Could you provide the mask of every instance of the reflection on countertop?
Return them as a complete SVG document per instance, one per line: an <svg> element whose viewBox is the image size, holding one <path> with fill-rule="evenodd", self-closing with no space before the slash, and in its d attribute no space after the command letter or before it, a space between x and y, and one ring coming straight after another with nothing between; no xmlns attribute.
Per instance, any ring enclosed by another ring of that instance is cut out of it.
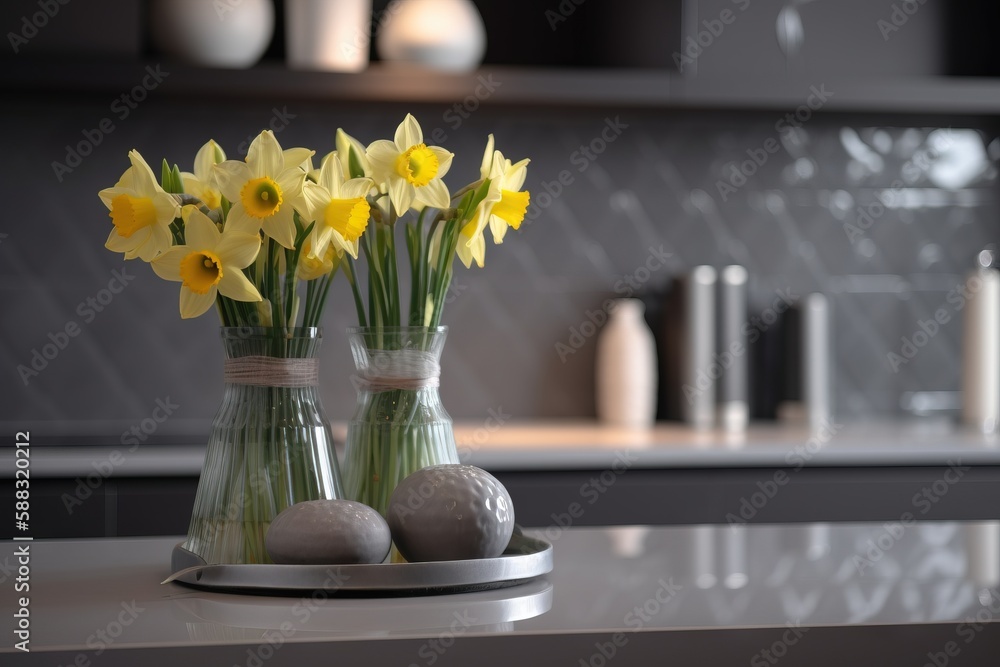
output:
<svg viewBox="0 0 1000 667"><path fill-rule="evenodd" d="M81 650L99 629L121 617L123 604L141 611L116 628L115 648L259 643L273 636L283 642L472 636L535 636L614 631L728 630L765 627L953 623L1000 620L1000 523L913 522L901 521L863 524L578 528L561 529L556 526L530 532L554 543L555 568L549 575L515 587L467 594L398 598L341 599L318 593L302 597L265 597L219 593L160 583L168 571L169 552L179 538L37 541L32 544L32 650ZM0 601L0 626L10 629L15 601L8 595ZM15 543L0 544L0 561L14 559Z"/></svg>

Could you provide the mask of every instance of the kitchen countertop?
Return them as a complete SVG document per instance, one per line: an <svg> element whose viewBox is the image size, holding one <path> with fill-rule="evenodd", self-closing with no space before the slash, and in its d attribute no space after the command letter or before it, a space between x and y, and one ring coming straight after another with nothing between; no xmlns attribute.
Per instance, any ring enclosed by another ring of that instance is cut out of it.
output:
<svg viewBox="0 0 1000 667"><path fill-rule="evenodd" d="M815 433L799 426L755 425L742 434L715 430L697 430L678 424L660 424L651 429L623 429L584 421L513 423L499 425L496 419L477 424L457 423L455 430L462 461L492 470L524 470L607 469L627 451L633 468L799 467L862 466L947 466L959 460L963 465L1000 465L1000 438L964 430L947 421L925 421L827 425ZM32 453L32 474L43 477L71 477L92 472L92 462L106 460L117 448L123 461L113 470L113 476L198 476L204 457L203 445L147 445L130 452L127 447L64 445L34 446ZM0 475L11 477L15 466L12 456L0 459ZM343 442L347 425L337 422L332 426L338 442Z"/></svg>
<svg viewBox="0 0 1000 667"><path fill-rule="evenodd" d="M0 544L5 583L0 597L1 655L14 654L13 615L18 609L13 585L16 548L29 548L30 596L31 654L18 655L17 665L249 665L357 664L506 666L510 664L616 665L663 664L759 664L863 666L923 665L929 654L961 655L960 665L995 664L1000 638L1000 523L933 522L920 524L828 524L650 528L640 526L530 530L554 543L555 568L551 574L513 588L457 595L374 599L263 597L214 593L161 582L168 574L169 550L180 538L10 542Z"/></svg>

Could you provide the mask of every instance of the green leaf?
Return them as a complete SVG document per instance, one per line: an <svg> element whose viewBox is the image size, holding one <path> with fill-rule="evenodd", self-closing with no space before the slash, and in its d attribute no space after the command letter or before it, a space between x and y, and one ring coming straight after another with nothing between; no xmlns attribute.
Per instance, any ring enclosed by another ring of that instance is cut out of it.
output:
<svg viewBox="0 0 1000 667"><path fill-rule="evenodd" d="M488 194L491 182L491 179L486 178L483 182L476 190L472 192L472 197L468 204L467 208L462 209L462 220L467 221L475 210Z"/></svg>
<svg viewBox="0 0 1000 667"><path fill-rule="evenodd" d="M459 212L461 220L465 220L470 210L475 210L471 205L472 201L476 194L474 191L468 191L461 199L458 206L456 207Z"/></svg>
<svg viewBox="0 0 1000 667"><path fill-rule="evenodd" d="M365 173L359 157L355 149L352 145L349 151L349 170L351 178L357 178L364 177Z"/></svg>
<svg viewBox="0 0 1000 667"><path fill-rule="evenodd" d="M173 192L179 194L184 194L183 180L178 165L174 164L172 171L172 176L174 189Z"/></svg>

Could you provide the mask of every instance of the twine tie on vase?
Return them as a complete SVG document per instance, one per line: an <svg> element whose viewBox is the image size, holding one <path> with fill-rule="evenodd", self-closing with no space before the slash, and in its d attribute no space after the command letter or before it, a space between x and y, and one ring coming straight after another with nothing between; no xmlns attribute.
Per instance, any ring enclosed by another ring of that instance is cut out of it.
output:
<svg viewBox="0 0 1000 667"><path fill-rule="evenodd" d="M375 392L381 392L393 390L418 390L426 388L437 388L440 384L440 365L434 353L415 349L402 350L368 350L370 363L351 377L357 388Z"/></svg>
<svg viewBox="0 0 1000 667"><path fill-rule="evenodd" d="M283 358L264 356L247 356L224 360L224 379L226 383L244 385L275 387L311 387L319 385L319 358Z"/></svg>

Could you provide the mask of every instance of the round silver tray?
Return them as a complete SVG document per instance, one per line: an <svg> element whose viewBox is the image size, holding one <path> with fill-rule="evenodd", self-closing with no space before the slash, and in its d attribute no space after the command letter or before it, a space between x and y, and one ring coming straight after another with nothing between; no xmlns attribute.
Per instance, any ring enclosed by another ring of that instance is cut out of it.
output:
<svg viewBox="0 0 1000 667"><path fill-rule="evenodd" d="M383 596L428 595L487 590L515 585L550 572L553 566L551 543L516 533L504 553L500 557L486 559L408 563L336 565L209 564L179 544L174 548L171 563L173 573L164 583L174 582L211 590L253 594L300 594L307 591L325 591L328 596Z"/></svg>

